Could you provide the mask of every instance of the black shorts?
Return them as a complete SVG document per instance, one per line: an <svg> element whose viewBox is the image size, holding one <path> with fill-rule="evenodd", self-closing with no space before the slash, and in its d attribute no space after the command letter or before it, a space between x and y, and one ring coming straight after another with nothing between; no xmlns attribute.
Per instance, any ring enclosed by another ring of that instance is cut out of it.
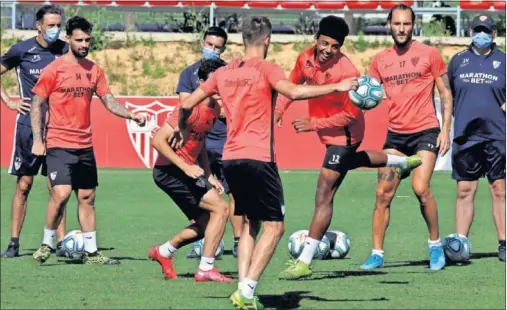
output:
<svg viewBox="0 0 507 310"><path fill-rule="evenodd" d="M361 143L360 142L353 145L347 146L330 145L326 146L326 153L324 159L323 166L321 167L328 169L338 172L342 174L346 173L350 168L351 159L353 159L355 155L357 150Z"/></svg>
<svg viewBox="0 0 507 310"><path fill-rule="evenodd" d="M51 186L62 185L71 185L73 189L95 189L98 185L98 179L96 162L92 146L91 148L80 149L52 148L47 149L46 158L48 176Z"/></svg>
<svg viewBox="0 0 507 310"><path fill-rule="evenodd" d="M33 139L31 126L27 126L20 123L16 123L12 156L10 165L8 170L10 174L18 176L34 176L38 174L40 169L43 176L47 175L46 159L42 156L36 156L32 154L32 149Z"/></svg>
<svg viewBox="0 0 507 310"><path fill-rule="evenodd" d="M215 175L219 182L223 185L225 193L228 194L230 193L230 189L224 174L223 167L222 155L221 153L217 151L212 149L208 149L207 151L208 157L209 162L212 173Z"/></svg>
<svg viewBox="0 0 507 310"><path fill-rule="evenodd" d="M224 160L223 165L226 178L229 182L230 189L235 201L235 215L246 215L248 219L256 221L284 221L285 209L282 184L276 163L272 162L265 162L248 159L239 159L237 160Z"/></svg>
<svg viewBox="0 0 507 310"><path fill-rule="evenodd" d="M505 179L506 175L506 169L505 165L506 157L506 141L468 141L461 144L454 142L452 148L452 178L458 181L475 181L482 177L486 176L490 182L501 179Z"/></svg>
<svg viewBox="0 0 507 310"><path fill-rule="evenodd" d="M202 213L209 212L199 207L200 202L202 198L206 193L214 187L209 182L209 181L202 177L198 179L193 179L188 176L175 165L169 165L165 166L155 166L153 170L153 178L157 186L165 192L172 199L189 220L197 219Z"/></svg>
<svg viewBox="0 0 507 310"><path fill-rule="evenodd" d="M407 156L415 155L418 151L428 151L438 155L438 148L436 147L438 135L440 134L440 128L431 128L420 132L407 134L402 134L388 131L386 140L383 149L394 149L401 152Z"/></svg>

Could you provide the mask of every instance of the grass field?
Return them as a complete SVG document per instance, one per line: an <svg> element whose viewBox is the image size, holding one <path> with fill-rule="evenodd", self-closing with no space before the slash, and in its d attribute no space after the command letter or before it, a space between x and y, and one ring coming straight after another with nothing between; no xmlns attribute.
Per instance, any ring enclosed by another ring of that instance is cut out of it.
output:
<svg viewBox="0 0 507 310"><path fill-rule="evenodd" d="M482 182L478 192L475 222L470 235L474 253L472 263L466 266L451 266L440 272L430 272L427 266L427 230L408 182L401 185L392 208L392 219L386 242L386 266L378 271L362 271L358 268L370 251L371 214L373 205L376 176L373 171L359 171L350 173L335 200L335 211L331 228L347 232L353 241L351 251L344 260L315 261L313 278L307 281L288 282L278 280L276 276L288 258L287 237L297 229L307 229L313 210L313 199L317 173L312 171L282 173L286 199L286 232L257 289L261 301L269 308L336 309L396 308L453 309L505 308L505 265L496 258L497 241L491 213L491 202L486 182ZM154 184L149 170L103 170L99 171L99 187L97 197L98 233L99 245L106 254L121 260L121 266L88 266L69 264L53 257L41 267L32 260L31 253L40 245L46 205L48 198L43 179L38 178L31 195L25 227L21 237L21 259L1 260L1 308L40 308L89 309L108 308L229 309L228 296L236 289L236 284L195 284L192 277L197 265L196 261L183 258L189 249L184 248L177 255L176 266L179 276L179 280L169 281L163 280L159 265L146 259L149 247L163 242L185 225L186 219L175 206ZM436 173L431 184L439 205L441 235L453 233L455 185L448 173ZM10 201L14 187L14 179L3 169L1 175L1 250L7 246L10 232ZM237 277L236 260L228 252L216 266L225 272ZM77 229L76 215L76 202L73 197L68 206L68 230ZM229 251L233 242L229 225L223 239Z"/></svg>

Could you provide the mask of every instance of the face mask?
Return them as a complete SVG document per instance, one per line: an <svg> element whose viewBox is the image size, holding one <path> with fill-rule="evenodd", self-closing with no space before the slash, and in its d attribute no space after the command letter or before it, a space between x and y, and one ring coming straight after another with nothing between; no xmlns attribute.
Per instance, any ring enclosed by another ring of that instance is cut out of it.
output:
<svg viewBox="0 0 507 310"><path fill-rule="evenodd" d="M220 54L214 50L204 47L202 49L202 58L205 60L215 60L219 59Z"/></svg>
<svg viewBox="0 0 507 310"><path fill-rule="evenodd" d="M484 32L481 32L477 33L473 33L472 37L472 41L477 48L487 48L491 46L493 40L493 36L492 34L488 34Z"/></svg>
<svg viewBox="0 0 507 310"><path fill-rule="evenodd" d="M44 40L48 43L52 43L56 42L59 37L61 29L59 28L50 28L52 29L47 29L43 34Z"/></svg>

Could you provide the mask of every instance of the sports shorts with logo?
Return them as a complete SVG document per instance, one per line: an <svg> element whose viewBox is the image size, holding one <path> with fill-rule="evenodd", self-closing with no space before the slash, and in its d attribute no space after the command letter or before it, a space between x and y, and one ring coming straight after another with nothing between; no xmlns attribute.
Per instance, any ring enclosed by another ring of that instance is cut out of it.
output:
<svg viewBox="0 0 507 310"><path fill-rule="evenodd" d="M207 151L208 159L212 173L216 176L217 180L223 185L225 194L229 194L230 192L230 188L227 181L225 177L223 166L222 155L218 150L212 149L208 149Z"/></svg>
<svg viewBox="0 0 507 310"><path fill-rule="evenodd" d="M98 185L97 166L92 146L89 148L80 149L58 148L51 148L47 149L46 158L48 176L51 186L62 185L71 185L73 189L95 189Z"/></svg>
<svg viewBox="0 0 507 310"><path fill-rule="evenodd" d="M355 144L347 146L337 145L327 145L323 165L322 167L328 169L338 172L342 174L342 176L350 169L357 150L361 143L361 142Z"/></svg>
<svg viewBox="0 0 507 310"><path fill-rule="evenodd" d="M231 192L235 200L235 215L245 215L248 219L256 221L283 221L285 213L283 190L281 181L276 163L272 162L266 162L249 159L235 159L233 160L224 160L223 163L225 176L229 184Z"/></svg>
<svg viewBox="0 0 507 310"><path fill-rule="evenodd" d="M208 211L199 207L200 202L203 196L210 191L213 187L208 180L202 177L195 179L188 176L180 169L174 165L168 165L164 166L155 166L153 170L153 178L156 185L168 195L172 199L185 215L190 220L198 218L203 213L208 212Z"/></svg>
<svg viewBox="0 0 507 310"><path fill-rule="evenodd" d="M10 174L18 176L34 176L38 174L40 169L42 175L46 177L46 160L44 156L36 156L32 154L32 145L33 143L32 128L21 123L16 123L12 157L9 169Z"/></svg>
<svg viewBox="0 0 507 310"><path fill-rule="evenodd" d="M388 131L386 140L383 149L394 149L399 151L407 156L415 155L419 151L428 151L436 154L438 153L437 142L438 135L440 134L440 128L431 128L416 133L404 134Z"/></svg>
<svg viewBox="0 0 507 310"><path fill-rule="evenodd" d="M505 164L506 158L506 141L493 140L491 141L467 141L460 143L454 141L452 148L452 176L454 180L461 181L475 181L482 177L486 176L490 182L501 179L505 179L506 175L506 168Z"/></svg>

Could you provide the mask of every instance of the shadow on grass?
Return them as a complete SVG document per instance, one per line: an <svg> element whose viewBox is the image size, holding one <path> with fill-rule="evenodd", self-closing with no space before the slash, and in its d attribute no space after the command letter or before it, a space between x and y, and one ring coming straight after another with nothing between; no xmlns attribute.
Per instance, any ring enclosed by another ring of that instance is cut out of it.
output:
<svg viewBox="0 0 507 310"><path fill-rule="evenodd" d="M330 271L332 272L326 271L319 271L317 272L313 272L313 275L309 278L308 278L303 281L310 281L326 279L342 278L351 277L374 276L386 274L386 272L380 271Z"/></svg>

